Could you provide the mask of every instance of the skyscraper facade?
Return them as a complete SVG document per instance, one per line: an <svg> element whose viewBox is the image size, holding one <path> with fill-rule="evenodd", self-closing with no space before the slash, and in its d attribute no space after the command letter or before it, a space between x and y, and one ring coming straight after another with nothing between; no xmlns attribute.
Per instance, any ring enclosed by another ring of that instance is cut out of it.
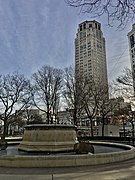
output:
<svg viewBox="0 0 135 180"><path fill-rule="evenodd" d="M94 80L95 83L101 82L108 86L107 72L106 53L105 43L105 39L101 30L101 25L99 22L95 21L86 21L79 24L78 29L75 40L75 70L85 77Z"/></svg>
<svg viewBox="0 0 135 180"><path fill-rule="evenodd" d="M135 94L135 24L132 25L132 29L128 34L129 46L130 58L132 71L133 75L133 80L134 92Z"/></svg>

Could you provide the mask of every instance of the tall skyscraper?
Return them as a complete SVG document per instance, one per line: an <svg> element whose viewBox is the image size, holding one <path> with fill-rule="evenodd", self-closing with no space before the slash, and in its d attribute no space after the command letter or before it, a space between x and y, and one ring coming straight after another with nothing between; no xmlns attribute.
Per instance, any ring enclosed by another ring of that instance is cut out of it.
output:
<svg viewBox="0 0 135 180"><path fill-rule="evenodd" d="M108 86L107 72L106 55L105 43L105 39L101 30L101 25L99 22L95 21L86 21L81 23L80 23L78 27L78 31L76 35L75 44L75 67L76 71L83 75L83 76L91 79L94 80L95 83L101 82Z"/></svg>
<svg viewBox="0 0 135 180"><path fill-rule="evenodd" d="M135 24L132 25L132 29L128 34L129 46L130 58L132 71L133 75L133 80L134 92L135 94Z"/></svg>

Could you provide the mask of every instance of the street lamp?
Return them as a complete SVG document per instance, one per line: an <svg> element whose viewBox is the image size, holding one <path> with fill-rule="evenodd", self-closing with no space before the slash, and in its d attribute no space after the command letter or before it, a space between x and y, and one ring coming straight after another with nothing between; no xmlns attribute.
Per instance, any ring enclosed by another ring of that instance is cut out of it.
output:
<svg viewBox="0 0 135 180"><path fill-rule="evenodd" d="M135 117L134 111L132 111L129 113L130 117L129 115L130 119L130 122L132 126L132 131L131 129L132 135L132 142L134 146L134 118L135 120L134 115Z"/></svg>
<svg viewBox="0 0 135 180"><path fill-rule="evenodd" d="M123 133L125 139L125 128L124 119L124 115L122 115L122 117L123 129L124 135Z"/></svg>

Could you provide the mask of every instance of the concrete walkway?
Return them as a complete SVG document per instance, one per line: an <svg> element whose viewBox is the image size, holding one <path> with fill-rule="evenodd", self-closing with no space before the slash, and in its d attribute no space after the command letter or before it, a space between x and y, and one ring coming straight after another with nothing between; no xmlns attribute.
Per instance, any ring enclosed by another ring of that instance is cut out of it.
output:
<svg viewBox="0 0 135 180"><path fill-rule="evenodd" d="M130 160L118 163L109 164L103 165L90 166L82 167L78 167L72 168L74 167L68 168L29 168L0 168L0 180L48 180L135 180L135 158Z"/></svg>
<svg viewBox="0 0 135 180"><path fill-rule="evenodd" d="M89 173L73 173L63 174L45 175L13 175L9 175L1 174L0 176L0 180L33 180L135 180L135 174L134 170L132 170L128 171L124 169L119 171L119 170L103 172L97 172L96 174L91 172Z"/></svg>

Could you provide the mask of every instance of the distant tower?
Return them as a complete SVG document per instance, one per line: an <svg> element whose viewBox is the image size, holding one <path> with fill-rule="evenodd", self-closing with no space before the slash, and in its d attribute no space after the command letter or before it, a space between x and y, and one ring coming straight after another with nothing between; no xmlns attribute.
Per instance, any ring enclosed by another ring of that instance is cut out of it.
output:
<svg viewBox="0 0 135 180"><path fill-rule="evenodd" d="M83 75L83 76L91 79L94 80L95 83L101 82L108 86L107 72L106 55L105 43L105 39L101 30L101 25L99 22L95 21L85 21L81 23L80 23L78 27L78 31L76 35L75 44L75 67L76 71Z"/></svg>
<svg viewBox="0 0 135 180"><path fill-rule="evenodd" d="M133 76L133 80L134 94L135 92L135 24L132 25L132 30L128 33L129 47L130 56L131 66Z"/></svg>

